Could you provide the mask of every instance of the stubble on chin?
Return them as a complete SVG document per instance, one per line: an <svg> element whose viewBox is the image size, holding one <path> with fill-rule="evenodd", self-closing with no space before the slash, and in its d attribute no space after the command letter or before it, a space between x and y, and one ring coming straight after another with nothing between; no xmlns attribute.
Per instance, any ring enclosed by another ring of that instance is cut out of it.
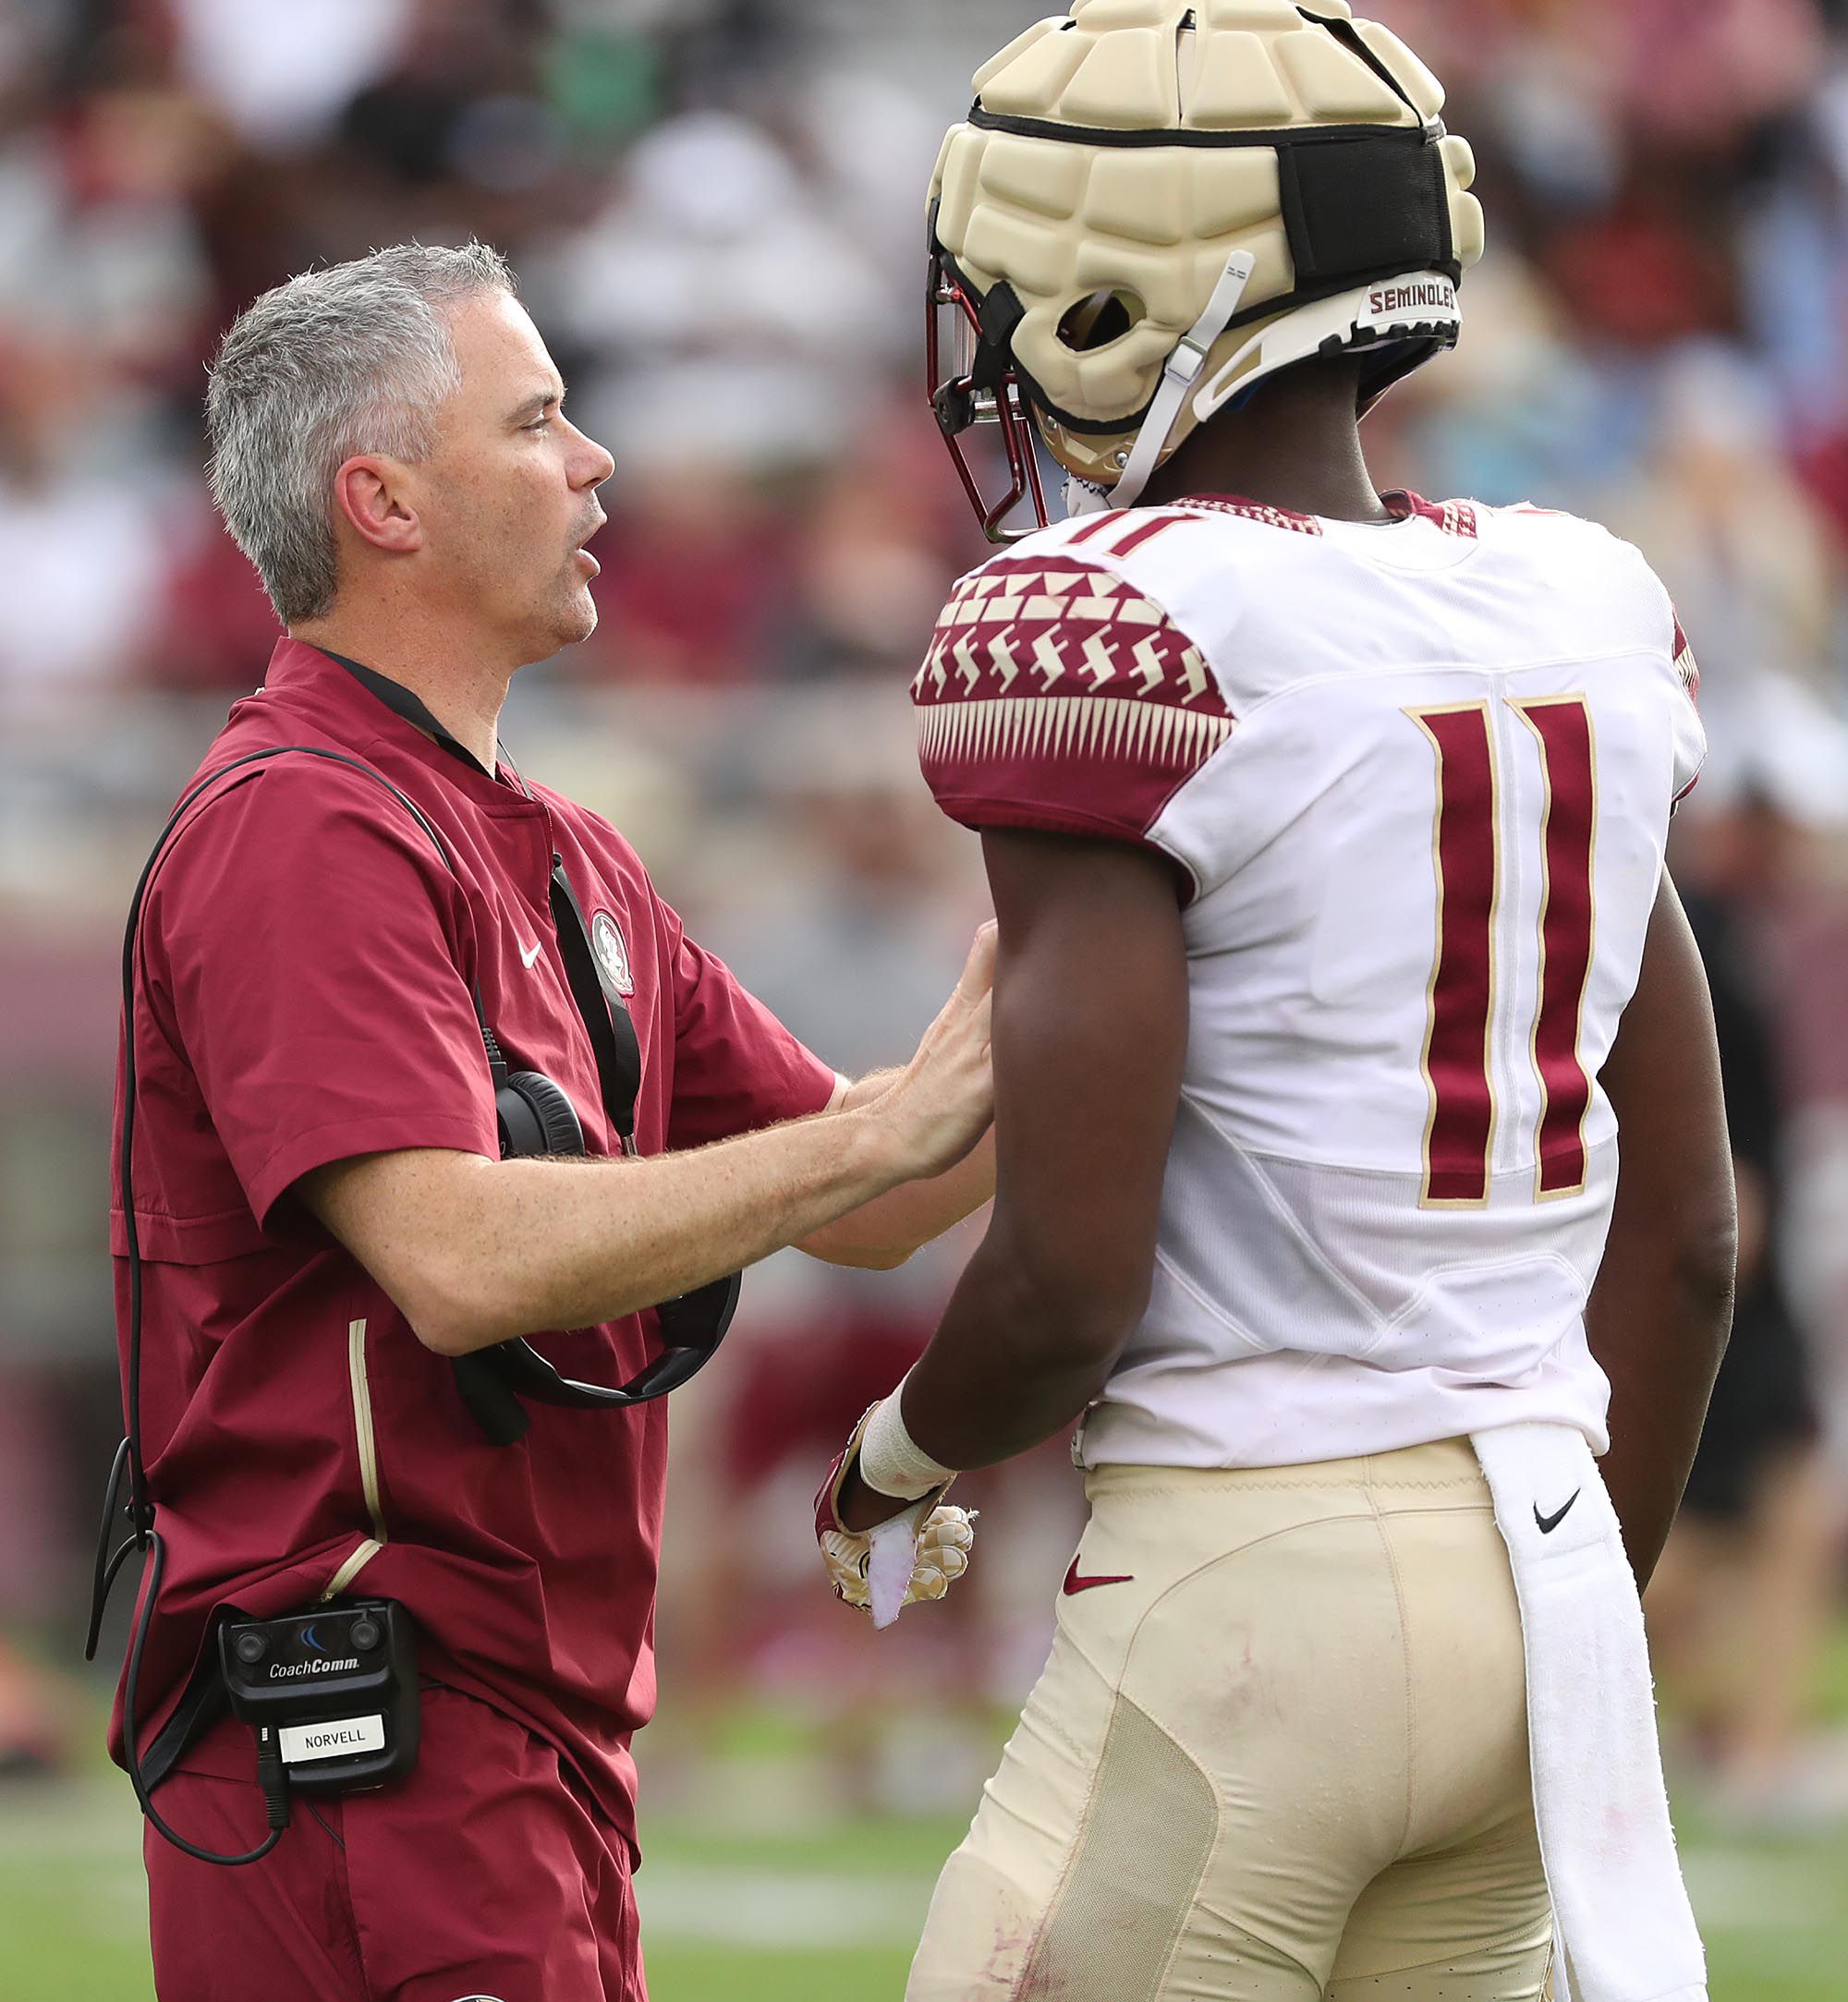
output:
<svg viewBox="0 0 1848 2002"><path fill-rule="evenodd" d="M552 658L571 646L582 643L593 634L599 623L599 613L587 588L574 582L546 609L535 607L525 629L526 636L520 651L523 665Z"/></svg>
<svg viewBox="0 0 1848 2002"><path fill-rule="evenodd" d="M557 645L563 647L581 643L593 634L599 623L598 610L588 584L575 588L563 610L559 624Z"/></svg>

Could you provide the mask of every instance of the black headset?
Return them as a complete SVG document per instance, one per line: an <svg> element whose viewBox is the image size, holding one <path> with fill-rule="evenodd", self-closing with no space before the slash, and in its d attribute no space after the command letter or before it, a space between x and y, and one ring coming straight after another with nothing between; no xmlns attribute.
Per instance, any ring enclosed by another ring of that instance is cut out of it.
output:
<svg viewBox="0 0 1848 2002"><path fill-rule="evenodd" d="M482 1030L494 1091L496 1123L502 1159L582 1155L586 1151L582 1126L571 1099L560 1086L540 1072L511 1070L491 1030Z"/></svg>
<svg viewBox="0 0 1848 2002"><path fill-rule="evenodd" d="M132 1634L124 1694L126 1762L142 1811L161 1832L193 1855L204 1855L165 1827L152 1807L136 1741L137 1694L142 1651L164 1571L164 1552L146 1480L141 1418L142 1262L132 1186L132 1159L137 1097L134 1005L140 919L156 868L188 811L211 788L236 772L286 755L315 758L359 771L390 794L420 827L452 877L461 880L447 845L430 818L401 790L362 759L327 747L295 745L271 747L233 759L193 785L175 807L145 863L129 905L122 954L124 1043L123 1098L117 1167L128 1268L127 1430L110 1470L96 1554L85 1659L94 1659L111 1586L130 1551L150 1552L148 1583ZM577 1408L628 1408L665 1395L691 1378L719 1348L736 1310L742 1278L736 1273L658 1304L656 1313L663 1351L623 1386L597 1386L565 1377L523 1339L501 1342L452 1362L458 1391L491 1444L511 1445L530 1427L521 1399ZM624 998L602 969L561 856L554 853L550 898L571 991L595 1051L604 1107L626 1155L635 1156L635 1114L641 1076L639 1044ZM478 986L471 995L493 1086L501 1158L584 1154L583 1126L566 1092L542 1073L513 1069L490 1026ZM274 1829L266 1842L242 1857L206 1859L248 1863L267 1853L277 1837ZM128 1535L109 1550L118 1505L129 1523Z"/></svg>

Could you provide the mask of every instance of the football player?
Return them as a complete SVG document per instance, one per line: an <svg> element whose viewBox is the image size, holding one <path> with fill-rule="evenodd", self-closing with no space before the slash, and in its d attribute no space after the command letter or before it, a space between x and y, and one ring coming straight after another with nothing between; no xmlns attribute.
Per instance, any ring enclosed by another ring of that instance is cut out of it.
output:
<svg viewBox="0 0 1848 2002"><path fill-rule="evenodd" d="M818 1526L837 1588L881 1620L942 1585L947 1482L1072 1426L1093 1512L1059 1597L1052 1657L933 1903L907 1991L914 1999L1513 2002L1544 1993L1556 1952L1583 2002L1704 1997L1704 1966L1667 1822L1638 1600L1674 1514L1729 1323L1735 1212L1707 986L1663 858L1670 817L1704 756L1693 659L1664 590L1635 550L1568 516L1376 491L1356 427L1386 389L1457 341L1459 282L1483 249L1470 148L1443 127L1440 84L1394 35L1335 0L1076 0L979 70L973 110L947 137L931 191L933 404L972 499L997 540L1019 506L1041 523L956 587L914 686L924 772L945 813L981 834L1002 937L993 1015L1000 1186L991 1224L922 1360L861 1425L819 1498ZM986 492L966 434L998 425L1006 491ZM1069 474L1068 519L1044 527L1039 449Z"/></svg>

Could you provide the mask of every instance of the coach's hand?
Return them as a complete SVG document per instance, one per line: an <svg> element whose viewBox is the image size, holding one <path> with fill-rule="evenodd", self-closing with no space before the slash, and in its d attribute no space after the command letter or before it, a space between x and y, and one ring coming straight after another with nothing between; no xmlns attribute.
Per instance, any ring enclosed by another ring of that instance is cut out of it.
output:
<svg viewBox="0 0 1848 2002"><path fill-rule="evenodd" d="M996 928L992 920L979 928L956 989L921 1039L914 1058L879 1099L875 1110L918 1177L935 1175L955 1164L970 1152L992 1122L993 1098L990 1046L991 993L996 954Z"/></svg>
<svg viewBox="0 0 1848 2002"><path fill-rule="evenodd" d="M915 1502L880 1496L857 1480L859 1445L876 1405L862 1416L847 1445L831 1465L816 1499L816 1533L828 1576L838 1599L871 1614L876 1627L889 1627L905 1606L922 1600L941 1598L967 1568L973 1539L974 1512L942 1503L948 1482ZM848 1530L842 1519L842 1491L851 1482L857 1489L860 1503L889 1501L892 1513L867 1530Z"/></svg>

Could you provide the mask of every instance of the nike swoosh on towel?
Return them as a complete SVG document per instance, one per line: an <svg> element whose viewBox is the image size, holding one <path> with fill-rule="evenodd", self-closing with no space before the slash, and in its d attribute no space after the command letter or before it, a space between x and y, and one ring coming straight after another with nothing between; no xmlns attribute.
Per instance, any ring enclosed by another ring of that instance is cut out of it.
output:
<svg viewBox="0 0 1848 2002"><path fill-rule="evenodd" d="M1550 1535L1559 1526L1578 1498L1582 1490L1575 1490L1572 1497L1553 1514L1542 1517L1537 1502L1534 1506L1535 1521L1542 1535Z"/></svg>

